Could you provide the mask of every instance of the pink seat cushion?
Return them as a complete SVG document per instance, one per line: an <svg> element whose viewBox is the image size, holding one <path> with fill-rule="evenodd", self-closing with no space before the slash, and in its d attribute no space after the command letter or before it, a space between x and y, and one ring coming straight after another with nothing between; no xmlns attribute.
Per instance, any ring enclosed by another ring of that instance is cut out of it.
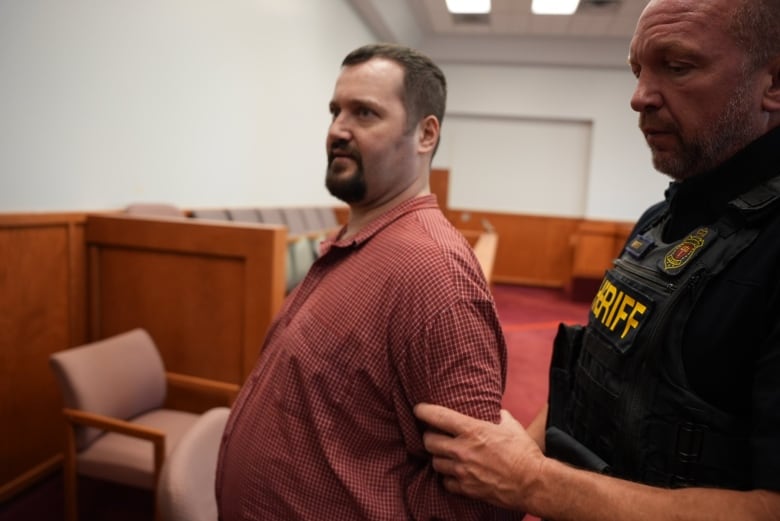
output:
<svg viewBox="0 0 780 521"><path fill-rule="evenodd" d="M95 440L91 446L77 455L78 474L146 489L154 489L153 475L154 451L152 442L116 433L106 433ZM142 415L130 420L134 423L159 429L166 433L166 457L173 451L186 431L190 429L200 417L200 415L187 412L165 409L159 409Z"/></svg>

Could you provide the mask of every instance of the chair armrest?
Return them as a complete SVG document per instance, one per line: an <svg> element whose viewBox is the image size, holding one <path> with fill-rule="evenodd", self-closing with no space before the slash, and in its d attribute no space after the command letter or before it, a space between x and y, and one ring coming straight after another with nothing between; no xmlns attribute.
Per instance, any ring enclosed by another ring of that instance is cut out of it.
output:
<svg viewBox="0 0 780 521"><path fill-rule="evenodd" d="M154 451L154 482L156 486L165 456L166 435L163 431L150 427L132 423L121 419L74 409L64 408L63 414L72 427L78 424L96 428L150 441L153 445ZM72 429L68 429L68 443L71 453L68 457L72 460L75 456L75 442Z"/></svg>
<svg viewBox="0 0 780 521"><path fill-rule="evenodd" d="M169 385L175 387L186 390L205 392L214 395L224 397L229 405L232 405L241 387L237 384L215 380L172 372L166 372L166 377Z"/></svg>
<svg viewBox="0 0 780 521"><path fill-rule="evenodd" d="M164 443L165 437L165 433L158 429L133 423L116 418L74 409L64 408L63 413L68 421L73 424L78 424L135 437L149 440L153 442L161 441Z"/></svg>

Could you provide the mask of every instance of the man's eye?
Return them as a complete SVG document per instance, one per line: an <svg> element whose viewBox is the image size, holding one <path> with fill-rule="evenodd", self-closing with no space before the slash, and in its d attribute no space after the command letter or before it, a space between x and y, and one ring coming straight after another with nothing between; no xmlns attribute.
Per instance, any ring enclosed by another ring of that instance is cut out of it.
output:
<svg viewBox="0 0 780 521"><path fill-rule="evenodd" d="M689 71L691 67L689 65L677 62L667 62L666 65L667 70L668 70L674 74L683 74Z"/></svg>
<svg viewBox="0 0 780 521"><path fill-rule="evenodd" d="M369 117L373 115L374 113L371 109L364 107L362 107L357 110L358 117L359 116L362 118Z"/></svg>

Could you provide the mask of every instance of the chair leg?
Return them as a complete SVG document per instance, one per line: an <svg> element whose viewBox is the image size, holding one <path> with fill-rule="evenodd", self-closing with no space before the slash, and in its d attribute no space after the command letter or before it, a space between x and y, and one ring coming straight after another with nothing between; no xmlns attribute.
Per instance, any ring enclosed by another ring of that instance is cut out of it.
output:
<svg viewBox="0 0 780 521"><path fill-rule="evenodd" d="M75 437L72 426L69 424L66 428L66 443L63 468L64 496L65 502L65 519L68 521L78 521L77 482L75 453L76 449L75 442Z"/></svg>
<svg viewBox="0 0 780 521"><path fill-rule="evenodd" d="M158 502L157 498L155 493L154 506L154 520L157 521L164 521Z"/></svg>
<svg viewBox="0 0 780 521"><path fill-rule="evenodd" d="M165 445L166 440L163 438L154 441L154 466L153 487L152 491L153 495L154 511L154 521L163 521L161 511L159 505L159 499L157 493L160 475L162 468L166 450Z"/></svg>

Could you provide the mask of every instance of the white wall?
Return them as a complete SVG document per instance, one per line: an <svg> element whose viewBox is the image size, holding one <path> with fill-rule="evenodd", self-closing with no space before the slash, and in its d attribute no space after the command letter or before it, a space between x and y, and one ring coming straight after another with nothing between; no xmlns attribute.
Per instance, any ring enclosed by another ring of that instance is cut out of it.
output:
<svg viewBox="0 0 780 521"><path fill-rule="evenodd" d="M449 198L451 206L461 209L488 210L496 212L578 217L585 215L589 158L592 132L590 123L582 121L547 120L511 117L465 116L450 113L445 118L444 130L436 161L448 165L451 180Z"/></svg>
<svg viewBox="0 0 780 521"><path fill-rule="evenodd" d="M183 207L335 203L324 187L324 140L329 118L327 106L342 57L356 46L377 39L344 0L0 0L0 212L109 209L140 201L170 202ZM464 132L452 146L445 118L443 143L434 165L452 169L450 203L455 207L523 213L549 213L611 219L635 220L642 208L659 199L668 181L654 171L628 102L635 81L628 70L467 64L441 61L451 87L447 118L475 123L481 144L517 143L513 146L490 146L492 153L479 152L481 147L463 148ZM555 184L543 184L556 164L578 177L580 194L562 194ZM550 168L540 168L539 151L560 151L550 157ZM530 189L534 205L512 197L512 192ZM579 129L573 149L565 133Z"/></svg>
<svg viewBox="0 0 780 521"><path fill-rule="evenodd" d="M662 198L668 179L652 169L649 152L637 125L637 115L628 107L635 81L629 70L488 65L468 65L451 63L442 65L449 82L448 115L486 120L498 117L515 124L509 132L516 133L522 128L523 141L515 140L515 147L505 147L502 153L488 153L480 147L466 148L471 158L457 163L457 155L449 152L447 116L443 126L443 146L434 161L435 166L451 169L450 205L457 208L488 209L468 191L460 191L457 187L468 184L464 177L478 178L480 183L494 187L500 202L499 210L511 213L546 214L550 208L555 215L580 216L597 219L635 220L645 207ZM582 203L556 185L561 180L561 175L551 175L557 167L568 169L564 176L578 177L584 191ZM474 132L479 141L507 139L499 126L486 124ZM532 187L534 196L549 198L543 202L524 202L521 196L513 208L508 200L525 185ZM579 147L583 140L567 137L580 122L589 126L589 150L585 154ZM539 150L549 153L549 169L540 168ZM572 154L583 157L583 166L567 160ZM546 190L538 189L539 179L550 180ZM550 132L550 127L557 124L563 132ZM509 186L509 190L499 194L502 186ZM513 165L510 173L506 164Z"/></svg>
<svg viewBox="0 0 780 521"><path fill-rule="evenodd" d="M325 134L329 120L328 104L341 59L352 49L375 38L344 0L1 0L0 5L0 211L44 211L118 208L134 201L166 201L183 207L334 202L324 187Z"/></svg>

